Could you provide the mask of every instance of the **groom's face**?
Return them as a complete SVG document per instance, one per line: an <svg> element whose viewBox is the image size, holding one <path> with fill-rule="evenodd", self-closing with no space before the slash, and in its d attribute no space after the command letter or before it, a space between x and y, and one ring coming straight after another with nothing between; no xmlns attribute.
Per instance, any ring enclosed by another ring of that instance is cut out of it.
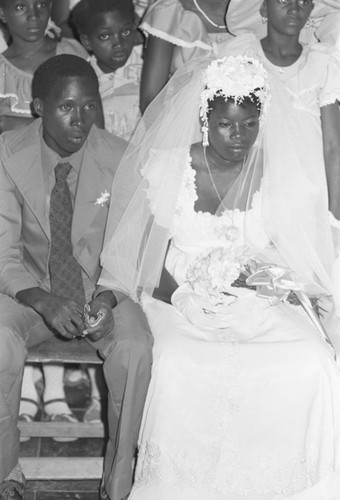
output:
<svg viewBox="0 0 340 500"><path fill-rule="evenodd" d="M38 115L42 117L43 133L43 138L48 146L62 157L68 156L76 152L83 146L96 119L99 102L98 90L95 84L90 78L82 77L65 77L52 89L44 99L34 99L34 108Z"/></svg>

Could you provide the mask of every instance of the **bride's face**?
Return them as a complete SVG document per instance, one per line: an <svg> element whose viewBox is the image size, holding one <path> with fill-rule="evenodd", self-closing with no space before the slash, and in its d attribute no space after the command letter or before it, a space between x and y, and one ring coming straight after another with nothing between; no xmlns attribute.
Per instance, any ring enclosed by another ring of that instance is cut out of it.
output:
<svg viewBox="0 0 340 500"><path fill-rule="evenodd" d="M259 112L255 103L251 102L245 102L238 106L232 102L226 102L221 98L217 98L212 105L212 109L209 114L208 124L209 128L209 149L216 153L225 160L235 162L241 161L245 158L256 139L259 129Z"/></svg>

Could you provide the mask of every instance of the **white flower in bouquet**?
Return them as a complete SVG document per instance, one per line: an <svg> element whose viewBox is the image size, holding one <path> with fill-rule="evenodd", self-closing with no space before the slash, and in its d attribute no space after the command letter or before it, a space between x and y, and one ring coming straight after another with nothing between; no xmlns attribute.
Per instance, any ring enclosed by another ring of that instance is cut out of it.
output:
<svg viewBox="0 0 340 500"><path fill-rule="evenodd" d="M241 246L232 246L228 247L220 246L202 252L188 268L186 275L186 281L190 286L194 292L204 298L213 305L226 305L230 303L230 296L233 295L231 285L239 277L241 272L245 270L245 266L254 258L254 252L248 247L243 245Z"/></svg>

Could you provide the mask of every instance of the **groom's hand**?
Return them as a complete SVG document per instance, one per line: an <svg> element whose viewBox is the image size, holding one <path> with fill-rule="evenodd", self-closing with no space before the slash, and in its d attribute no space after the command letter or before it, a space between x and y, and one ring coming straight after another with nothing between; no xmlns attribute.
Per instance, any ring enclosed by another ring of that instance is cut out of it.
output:
<svg viewBox="0 0 340 500"><path fill-rule="evenodd" d="M88 305L89 306L88 315L90 320L86 326L86 329L83 333L87 335L91 341L97 341L104 337L111 332L114 326L114 320L112 310L117 304L116 296L110 291L104 291L95 297Z"/></svg>
<svg viewBox="0 0 340 500"><path fill-rule="evenodd" d="M44 300L40 307L40 312L47 324L65 338L70 339L80 336L85 326L82 319L83 313L83 307L73 300L66 297L60 297L55 295L49 294L51 296Z"/></svg>
<svg viewBox="0 0 340 500"><path fill-rule="evenodd" d="M39 313L44 319L47 325L54 330L67 339L71 339L81 334L85 327L82 317L83 315L83 307L75 301L68 298L55 295L36 287L23 290L16 294L16 299L20 302L31 307Z"/></svg>

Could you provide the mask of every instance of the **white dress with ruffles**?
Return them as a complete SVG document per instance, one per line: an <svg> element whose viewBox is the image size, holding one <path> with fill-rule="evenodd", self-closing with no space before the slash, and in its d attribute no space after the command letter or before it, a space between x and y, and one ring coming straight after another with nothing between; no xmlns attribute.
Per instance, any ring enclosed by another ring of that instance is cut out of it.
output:
<svg viewBox="0 0 340 500"><path fill-rule="evenodd" d="M30 107L32 99L31 90L33 75L18 68L8 61L4 55L0 52L0 116L8 115L26 117L32 117L31 107ZM75 40L67 38L63 38L57 45L56 50L56 55L65 54L69 54L76 55L85 59L88 55L87 52L80 43Z"/></svg>
<svg viewBox="0 0 340 500"><path fill-rule="evenodd" d="M238 293L238 298L229 308L229 328L205 328L191 322L174 306L146 296L143 305L154 339L152 378L147 397L141 429L135 485L128 500L338 500L340 496L340 374L333 357L333 353L301 306L281 302L274 306L251 290L243 288ZM189 157L177 205L170 248L165 265L179 285L183 285L188 267L203 250L223 245L239 245L244 243L243 224L245 212L227 210L219 216L195 211L196 191L194 171ZM246 213L251 219L251 237L260 249L271 245L261 227L261 197L259 192L254 195L251 209ZM223 234L231 222L239 228L239 237L233 242L227 241ZM153 186L149 180L151 203Z"/></svg>
<svg viewBox="0 0 340 500"><path fill-rule="evenodd" d="M194 12L184 9L180 0L158 0L149 7L140 26L140 28L146 36L152 35L174 44L174 50L171 68L171 75L187 61L195 57L209 55L214 52L215 45L231 38L230 34L226 32L209 33L198 15Z"/></svg>
<svg viewBox="0 0 340 500"><path fill-rule="evenodd" d="M132 51L125 65L114 72L108 73L104 73L99 67L94 54L88 60L96 72L99 82L99 90L102 101L105 121L105 129L117 136L129 141L141 117L139 106L140 80L143 62L142 55L142 46L134 46Z"/></svg>
<svg viewBox="0 0 340 500"><path fill-rule="evenodd" d="M269 73L282 83L282 91L286 93L292 104L296 129L292 133L296 143L300 148L301 154L305 155L307 159L315 157L319 165L323 164L322 133L320 115L320 108L340 100L340 46L325 43L305 44L299 58L292 65L285 67L279 67L273 64L266 58L259 39L251 33L239 36L228 42L220 43L216 48L218 58L233 55L244 55L260 60ZM282 126L284 126L284 117L281 117L283 121Z"/></svg>

